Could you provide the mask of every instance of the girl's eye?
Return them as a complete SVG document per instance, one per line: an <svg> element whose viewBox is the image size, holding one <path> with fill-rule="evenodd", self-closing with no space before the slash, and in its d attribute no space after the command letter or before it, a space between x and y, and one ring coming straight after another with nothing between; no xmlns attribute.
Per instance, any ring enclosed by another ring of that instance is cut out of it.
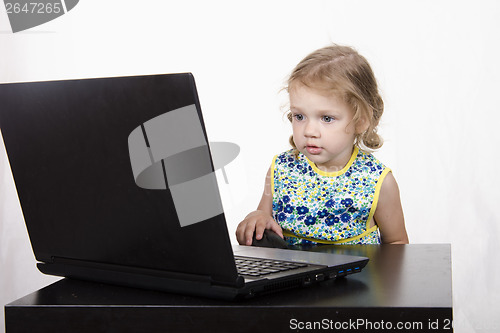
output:
<svg viewBox="0 0 500 333"><path fill-rule="evenodd" d="M296 114L292 116L296 119L294 120L300 121L304 119L304 116L301 114Z"/></svg>
<svg viewBox="0 0 500 333"><path fill-rule="evenodd" d="M322 118L324 122L329 123L334 121L334 118L330 116L323 116Z"/></svg>

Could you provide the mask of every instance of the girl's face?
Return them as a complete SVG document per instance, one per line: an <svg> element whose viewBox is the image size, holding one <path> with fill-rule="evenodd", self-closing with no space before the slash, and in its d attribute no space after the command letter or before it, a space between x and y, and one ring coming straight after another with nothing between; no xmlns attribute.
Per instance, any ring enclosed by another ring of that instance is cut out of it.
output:
<svg viewBox="0 0 500 333"><path fill-rule="evenodd" d="M293 139L298 150L311 160L321 170L328 172L335 172L341 170L348 162L352 154L356 132L356 128L353 120L353 112L349 105L340 98L334 94L326 94L321 91L309 88L301 84L295 84L289 89L290 103L290 108L292 116Z"/></svg>

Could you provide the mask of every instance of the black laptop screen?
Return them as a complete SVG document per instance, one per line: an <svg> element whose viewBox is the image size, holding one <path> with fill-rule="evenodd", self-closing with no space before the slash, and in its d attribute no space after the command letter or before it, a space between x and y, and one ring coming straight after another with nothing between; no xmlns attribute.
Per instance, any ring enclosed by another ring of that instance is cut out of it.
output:
<svg viewBox="0 0 500 333"><path fill-rule="evenodd" d="M39 261L49 261L54 257L102 263L189 272L188 264L196 262L196 272L231 280L237 275L234 268L225 266L232 254L204 125L193 77L189 73L124 77L6 84L0 85L0 126L34 252Z"/></svg>

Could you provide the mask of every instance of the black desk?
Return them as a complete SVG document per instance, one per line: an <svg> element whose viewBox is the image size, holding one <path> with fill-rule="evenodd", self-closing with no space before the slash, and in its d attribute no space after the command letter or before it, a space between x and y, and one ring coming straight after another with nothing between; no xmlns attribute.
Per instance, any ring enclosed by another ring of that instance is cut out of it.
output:
<svg viewBox="0 0 500 333"><path fill-rule="evenodd" d="M5 306L6 333L23 332L280 332L311 331L314 327L322 331L369 332L396 331L400 324L410 332L452 332L452 307L451 254L450 245L413 245L326 246L312 249L312 251L328 252L332 251L369 257L370 261L363 272L340 279L323 282L319 285L260 297L242 302L229 302L93 283L74 280L64 279Z"/></svg>

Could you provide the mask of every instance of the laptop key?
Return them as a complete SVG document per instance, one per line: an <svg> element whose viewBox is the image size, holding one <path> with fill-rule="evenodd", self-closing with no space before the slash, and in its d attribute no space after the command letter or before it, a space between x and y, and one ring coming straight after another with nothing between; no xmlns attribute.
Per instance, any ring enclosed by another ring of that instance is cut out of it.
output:
<svg viewBox="0 0 500 333"><path fill-rule="evenodd" d="M237 266L238 273L242 275L253 276L261 276L285 271L292 270L307 266L307 264L300 263L296 263L284 261L257 258L245 257L241 257L235 256L235 262Z"/></svg>

